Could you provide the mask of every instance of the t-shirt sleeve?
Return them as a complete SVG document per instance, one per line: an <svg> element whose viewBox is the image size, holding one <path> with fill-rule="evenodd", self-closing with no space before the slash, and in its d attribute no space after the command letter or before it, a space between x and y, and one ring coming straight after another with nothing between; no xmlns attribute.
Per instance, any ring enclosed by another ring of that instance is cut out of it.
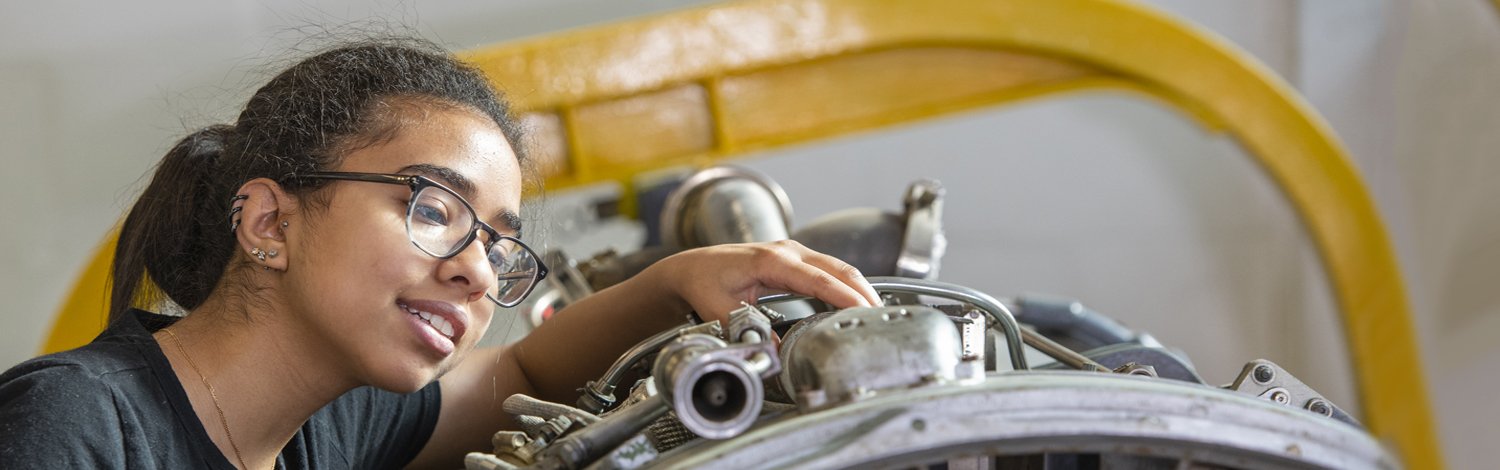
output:
<svg viewBox="0 0 1500 470"><path fill-rule="evenodd" d="M401 468L413 460L431 437L436 426L441 404L439 385L435 382L410 394L399 394L368 387L360 387L339 398L326 410L345 442L345 454L354 468Z"/></svg>
<svg viewBox="0 0 1500 470"><path fill-rule="evenodd" d="M123 440L118 410L109 387L77 365L65 364L24 363L0 376L0 468L121 468L125 466Z"/></svg>

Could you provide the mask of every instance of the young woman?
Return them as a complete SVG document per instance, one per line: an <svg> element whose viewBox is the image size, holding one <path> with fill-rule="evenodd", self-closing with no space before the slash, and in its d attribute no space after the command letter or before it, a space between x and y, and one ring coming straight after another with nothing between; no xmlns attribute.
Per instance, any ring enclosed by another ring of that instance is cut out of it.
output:
<svg viewBox="0 0 1500 470"><path fill-rule="evenodd" d="M841 308L878 302L876 294L853 267L790 242L705 248L672 256L628 281L583 300L510 347L474 350L497 305L514 307L547 274L537 255L521 241L521 193L527 163L519 129L483 76L435 47L415 41L376 41L332 49L291 66L255 93L234 123L198 130L170 149L122 227L113 274L111 321L105 332L84 348L29 360L0 375L0 468L294 468L459 467L466 452L487 449L492 432L512 425L498 404L514 392L570 403L583 383L601 373L620 352L649 335L680 322L692 310L713 321L766 289L810 294ZM171 300L190 312L180 320L132 309L147 276Z"/></svg>

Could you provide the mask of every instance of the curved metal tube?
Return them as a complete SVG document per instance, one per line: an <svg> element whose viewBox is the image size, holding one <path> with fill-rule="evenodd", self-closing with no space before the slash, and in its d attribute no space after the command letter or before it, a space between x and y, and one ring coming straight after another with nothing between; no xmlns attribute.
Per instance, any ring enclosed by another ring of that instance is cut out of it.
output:
<svg viewBox="0 0 1500 470"><path fill-rule="evenodd" d="M769 177L759 171L731 165L721 165L695 172L669 195L661 214L660 228L664 245L683 249L720 244L779 240L788 238L792 221L792 208L789 198L782 187Z"/></svg>
<svg viewBox="0 0 1500 470"><path fill-rule="evenodd" d="M685 324L678 327L665 330L642 341L633 347L615 361L600 379L588 382L578 403L579 407L592 413L600 413L616 401L614 394L615 388L627 369L642 358L659 350L665 345L678 337L682 329L692 326Z"/></svg>
<svg viewBox="0 0 1500 470"><path fill-rule="evenodd" d="M1010 310L997 300L985 293L959 285L929 280L895 277L870 277L866 279L876 291L893 292L936 296L964 302L974 305L987 312L1006 339L1012 366L1016 370L1028 370L1019 326ZM757 303L762 304L806 299L809 297L796 294L773 294L758 298Z"/></svg>

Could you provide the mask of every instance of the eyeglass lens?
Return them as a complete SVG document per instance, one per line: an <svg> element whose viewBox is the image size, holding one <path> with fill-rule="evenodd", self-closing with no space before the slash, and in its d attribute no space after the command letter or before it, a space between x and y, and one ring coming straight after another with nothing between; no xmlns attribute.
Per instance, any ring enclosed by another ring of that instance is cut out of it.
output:
<svg viewBox="0 0 1500 470"><path fill-rule="evenodd" d="M408 209L406 224L409 237L416 246L430 255L445 259L453 255L466 246L470 236L475 234L476 215L457 195L437 186L429 186L421 189L414 195ZM501 238L490 245L487 257L498 279L496 288L487 293L491 300L505 307L516 306L529 292L539 273L538 263L533 252L511 238Z"/></svg>

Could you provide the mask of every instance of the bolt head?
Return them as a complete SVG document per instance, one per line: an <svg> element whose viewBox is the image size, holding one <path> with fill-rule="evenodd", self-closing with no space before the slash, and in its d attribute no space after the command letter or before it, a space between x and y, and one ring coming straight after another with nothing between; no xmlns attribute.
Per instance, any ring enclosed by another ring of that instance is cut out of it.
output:
<svg viewBox="0 0 1500 470"><path fill-rule="evenodd" d="M1307 403L1306 408L1310 411L1326 416L1332 416L1332 408L1326 401L1319 399L1313 399Z"/></svg>
<svg viewBox="0 0 1500 470"><path fill-rule="evenodd" d="M1252 377L1254 381L1260 384L1265 384L1271 382L1275 377L1275 372L1269 365L1258 365L1253 369Z"/></svg>
<svg viewBox="0 0 1500 470"><path fill-rule="evenodd" d="M1279 390L1272 393L1270 397L1271 400L1277 403L1285 405L1289 403L1290 399L1287 393Z"/></svg>

